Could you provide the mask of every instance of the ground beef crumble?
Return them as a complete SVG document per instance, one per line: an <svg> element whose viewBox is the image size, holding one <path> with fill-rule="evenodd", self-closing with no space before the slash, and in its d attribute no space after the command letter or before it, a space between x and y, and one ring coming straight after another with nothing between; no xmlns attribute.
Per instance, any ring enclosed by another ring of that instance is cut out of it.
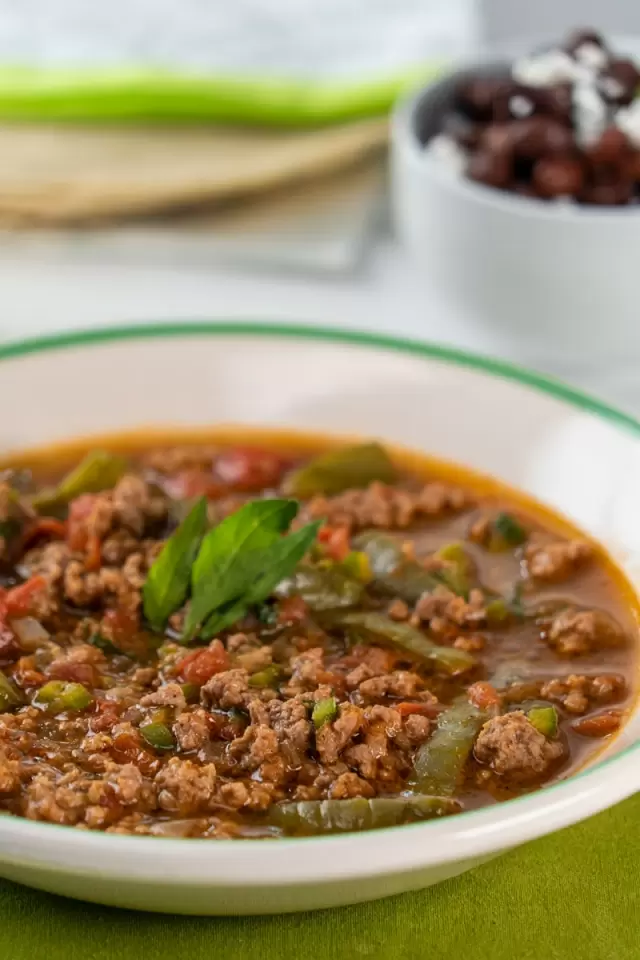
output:
<svg viewBox="0 0 640 960"><path fill-rule="evenodd" d="M369 528L396 529L405 529L417 520L438 517L459 511L470 505L471 498L467 491L437 482L427 483L417 491L390 486L376 482L364 490L351 490L332 497L313 497L304 509L304 518L326 518L330 524L347 527L352 532Z"/></svg>
<svg viewBox="0 0 640 960"><path fill-rule="evenodd" d="M475 757L480 763L488 765L498 776L519 779L532 779L545 773L549 767L563 755L564 749L560 742L549 740L533 726L522 711L514 711L487 721L482 728L475 745Z"/></svg>
<svg viewBox="0 0 640 960"><path fill-rule="evenodd" d="M551 542L539 542L534 539L525 549L524 553L527 570L530 577L543 581L559 582L567 579L572 575L592 558L593 551L590 545L584 541L578 540Z"/></svg>
<svg viewBox="0 0 640 960"><path fill-rule="evenodd" d="M623 645L626 641L623 631L611 616L603 611L593 610L578 610L569 608L558 615L547 628L543 627L542 633L543 639L561 655L576 656Z"/></svg>

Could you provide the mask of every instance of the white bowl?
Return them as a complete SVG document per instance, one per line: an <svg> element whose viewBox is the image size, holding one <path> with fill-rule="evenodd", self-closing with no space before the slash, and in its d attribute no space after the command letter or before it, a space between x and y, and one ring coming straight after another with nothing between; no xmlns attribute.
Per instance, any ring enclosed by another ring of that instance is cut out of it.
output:
<svg viewBox="0 0 640 960"><path fill-rule="evenodd" d="M640 359L640 325L638 321L638 251L640 247L640 206L614 207L589 207L567 202L550 203L522 197L478 184L441 166L424 148L424 139L433 135L461 77L507 70L507 61L480 64L455 72L419 91L397 107L392 125L392 179L394 212L397 229L419 269L460 309L490 328L530 362L549 364L550 354L566 362Z"/></svg>
<svg viewBox="0 0 640 960"><path fill-rule="evenodd" d="M634 582L639 580L640 538L637 491L640 487L640 424L568 388L497 362L431 346L373 336L308 328L197 324L70 334L0 348L0 404L13 412L0 423L0 443L3 450L50 442L72 436L151 425L231 423L360 434L419 448L497 476L552 505L609 546ZM636 712L603 759L573 777L520 799L439 821L353 835L269 841L203 841L107 835L4 816L0 817L0 875L67 896L139 909L200 914L235 914L301 910L367 900L440 882L522 843L578 821L613 804L640 788L640 715Z"/></svg>

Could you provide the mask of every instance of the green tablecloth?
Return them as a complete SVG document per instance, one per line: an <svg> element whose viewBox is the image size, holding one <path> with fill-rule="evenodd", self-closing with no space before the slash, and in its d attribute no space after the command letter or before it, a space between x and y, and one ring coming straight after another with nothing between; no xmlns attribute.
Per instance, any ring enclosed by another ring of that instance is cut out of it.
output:
<svg viewBox="0 0 640 960"><path fill-rule="evenodd" d="M308 914L258 918L177 918L108 909L59 898L0 881L0 959L5 960L221 960L363 960L450 960L639 960L640 951L640 795L611 810L567 831L540 840L453 880L427 890L362 905Z"/></svg>

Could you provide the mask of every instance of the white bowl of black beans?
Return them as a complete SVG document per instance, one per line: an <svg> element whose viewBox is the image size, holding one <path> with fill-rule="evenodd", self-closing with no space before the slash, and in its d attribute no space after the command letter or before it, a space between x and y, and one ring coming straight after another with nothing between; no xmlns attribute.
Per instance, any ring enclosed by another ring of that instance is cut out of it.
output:
<svg viewBox="0 0 640 960"><path fill-rule="evenodd" d="M548 357L550 345L562 356L574 359L629 359L640 355L640 326L637 322L636 296L640 241L640 98L636 98L640 74L628 51L640 50L639 43L617 44L614 55L594 33L581 32L560 48L550 48L526 60L485 60L457 69L412 95L396 108L393 126L392 173L394 215L399 234L422 272L455 306L493 328L531 362Z"/></svg>

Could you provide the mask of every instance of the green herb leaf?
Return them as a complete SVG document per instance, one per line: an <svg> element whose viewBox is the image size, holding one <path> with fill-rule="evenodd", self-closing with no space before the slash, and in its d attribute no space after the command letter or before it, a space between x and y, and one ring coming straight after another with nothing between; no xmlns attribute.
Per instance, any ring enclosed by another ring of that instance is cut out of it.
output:
<svg viewBox="0 0 640 960"><path fill-rule="evenodd" d="M127 464L125 459L104 451L92 451L82 460L80 464L62 479L57 487L42 490L32 498L32 505L39 510L52 507L72 500L81 494L98 492L109 489L114 486L126 471Z"/></svg>
<svg viewBox="0 0 640 960"><path fill-rule="evenodd" d="M243 616L251 606L261 603L283 579L290 575L308 551L317 536L321 521L316 521L285 537L281 537L269 547L253 551L244 558L238 558L235 569L229 571L226 584L228 591L233 583L235 594L233 599L220 606L216 600L217 592L215 582L210 586L202 582L198 598L194 594L193 609L198 601L197 611L208 610L199 622L206 624L200 634L204 639L208 639Z"/></svg>
<svg viewBox="0 0 640 960"><path fill-rule="evenodd" d="M162 550L149 571L143 590L144 614L155 630L163 629L170 615L180 608L187 598L192 570L207 526L207 503L204 497L199 499L183 522L166 542Z"/></svg>
<svg viewBox="0 0 640 960"><path fill-rule="evenodd" d="M263 552L277 543L297 514L298 504L292 500L274 499L252 501L225 519L204 538L192 571L192 601L185 625L184 638L190 638L212 613L236 602L251 584L264 570L265 557Z"/></svg>
<svg viewBox="0 0 640 960"><path fill-rule="evenodd" d="M522 545L527 540L527 534L524 528L518 520L510 514L506 513L500 513L496 517L493 523L493 536L491 542L491 550L498 550Z"/></svg>
<svg viewBox="0 0 640 960"><path fill-rule="evenodd" d="M222 589L230 571L235 566L238 558L271 545L287 530L298 511L297 501L285 499L264 499L250 502L226 518L205 537L193 568L192 581L195 589L201 579L209 580L214 570Z"/></svg>

